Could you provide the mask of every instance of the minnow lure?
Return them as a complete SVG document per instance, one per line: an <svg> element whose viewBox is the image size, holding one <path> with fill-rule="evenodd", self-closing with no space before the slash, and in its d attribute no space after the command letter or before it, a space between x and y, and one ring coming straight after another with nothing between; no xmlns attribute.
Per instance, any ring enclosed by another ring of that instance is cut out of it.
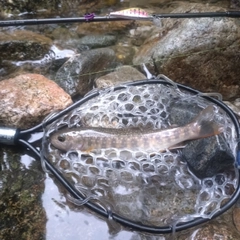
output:
<svg viewBox="0 0 240 240"><path fill-rule="evenodd" d="M93 20L95 16L95 13L86 13L84 16L84 17L86 21Z"/></svg>
<svg viewBox="0 0 240 240"><path fill-rule="evenodd" d="M143 18L141 19L148 18L146 19L152 18L152 15L148 15L150 14L146 11L140 8L131 8L122 10L118 11L112 12L108 15L111 16L127 18L134 18L132 19L139 18Z"/></svg>

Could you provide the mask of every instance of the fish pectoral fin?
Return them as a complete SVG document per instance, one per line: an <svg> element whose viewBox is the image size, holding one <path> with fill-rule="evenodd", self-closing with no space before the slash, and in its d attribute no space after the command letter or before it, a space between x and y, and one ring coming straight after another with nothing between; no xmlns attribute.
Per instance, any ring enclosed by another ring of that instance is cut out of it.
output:
<svg viewBox="0 0 240 240"><path fill-rule="evenodd" d="M184 148L187 146L185 144L181 143L182 144L178 144L171 147L169 149L173 150L174 149Z"/></svg>
<svg viewBox="0 0 240 240"><path fill-rule="evenodd" d="M174 145L164 150L163 150L158 151L161 152L161 153L166 151L169 150L182 149L186 147L187 146L183 143L179 143L179 144Z"/></svg>

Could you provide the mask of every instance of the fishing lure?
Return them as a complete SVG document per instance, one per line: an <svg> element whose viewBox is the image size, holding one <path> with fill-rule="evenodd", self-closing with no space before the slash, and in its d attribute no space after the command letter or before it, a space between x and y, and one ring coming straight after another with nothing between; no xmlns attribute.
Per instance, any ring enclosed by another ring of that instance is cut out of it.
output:
<svg viewBox="0 0 240 240"><path fill-rule="evenodd" d="M152 18L152 15L148 15L150 14L146 11L140 8L131 8L122 10L118 11L112 12L108 15L111 16L130 18L144 18L142 19L147 18Z"/></svg>

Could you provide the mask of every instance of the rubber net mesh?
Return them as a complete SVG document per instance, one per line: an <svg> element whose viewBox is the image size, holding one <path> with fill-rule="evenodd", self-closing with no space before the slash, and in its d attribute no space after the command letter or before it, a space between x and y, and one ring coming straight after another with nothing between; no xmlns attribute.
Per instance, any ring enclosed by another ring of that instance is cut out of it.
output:
<svg viewBox="0 0 240 240"><path fill-rule="evenodd" d="M186 91L180 90L175 86L169 86L160 84L146 84L138 86L125 86L119 90L109 89L100 91L99 96L93 98L84 103L50 125L46 126L43 143L43 155L90 201L94 202L102 207L131 220L153 226L164 226L168 224L192 220L196 217L210 218L230 199L237 187L238 183L237 171L234 166L210 178L199 179L190 172L187 165L181 158L181 150L160 152L152 154L142 151L135 152L125 149L107 149L85 154L78 150L72 150L65 153L53 147L49 139L52 133L57 131L64 126L69 128L85 126L110 128L149 127L159 129L166 129L177 123L170 117L174 112L175 106L183 106L183 112L188 112L194 116L211 103L200 95L193 95ZM215 106L215 119L225 127L223 134L235 157L236 141L235 126L222 108ZM81 205L83 202L69 197L71 201ZM185 119L187 124L190 119Z"/></svg>

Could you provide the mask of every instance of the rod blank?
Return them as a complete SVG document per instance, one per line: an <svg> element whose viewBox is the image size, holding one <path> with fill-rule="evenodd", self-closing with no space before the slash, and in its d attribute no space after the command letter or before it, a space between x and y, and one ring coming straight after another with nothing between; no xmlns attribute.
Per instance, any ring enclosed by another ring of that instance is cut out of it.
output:
<svg viewBox="0 0 240 240"><path fill-rule="evenodd" d="M0 27L18 26L31 25L52 24L66 23L87 22L97 22L112 21L133 20L148 20L150 21L154 19L152 18L205 18L222 17L239 18L240 16L240 11L229 11L225 12L214 12L192 13L176 13L158 14L154 14L150 17L145 19L143 18L137 18L125 16L120 16L116 17L112 16L96 16L92 19L89 19L89 20L84 17L70 18L57 18L37 19L33 19L11 20L6 20L0 21Z"/></svg>

